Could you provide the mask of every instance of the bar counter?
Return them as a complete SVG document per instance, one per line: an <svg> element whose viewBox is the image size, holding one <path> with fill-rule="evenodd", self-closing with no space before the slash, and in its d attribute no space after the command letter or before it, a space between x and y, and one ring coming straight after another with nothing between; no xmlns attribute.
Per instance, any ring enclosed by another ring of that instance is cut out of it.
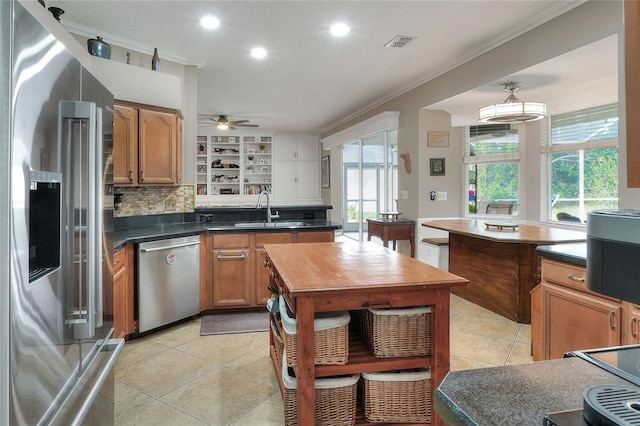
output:
<svg viewBox="0 0 640 426"><path fill-rule="evenodd" d="M531 302L530 291L540 282L540 260L536 253L536 246L586 241L586 232L567 230L539 224L528 224L496 220L479 220L456 219L452 220L436 220L425 222L421 225L449 232L449 271L454 274L469 279L469 285L462 287L452 288L452 293L517 322L527 324L531 322Z"/></svg>

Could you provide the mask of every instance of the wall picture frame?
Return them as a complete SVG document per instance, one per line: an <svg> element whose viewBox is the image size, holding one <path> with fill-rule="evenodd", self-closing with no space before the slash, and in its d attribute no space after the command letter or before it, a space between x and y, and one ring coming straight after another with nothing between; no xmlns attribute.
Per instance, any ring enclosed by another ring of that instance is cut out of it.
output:
<svg viewBox="0 0 640 426"><path fill-rule="evenodd" d="M430 161L430 175L433 176L445 176L445 159L443 158L431 158Z"/></svg>
<svg viewBox="0 0 640 426"><path fill-rule="evenodd" d="M328 156L323 156L321 159L321 180L322 188L330 188L330 156L326 155Z"/></svg>
<svg viewBox="0 0 640 426"><path fill-rule="evenodd" d="M449 147L449 131L429 131L427 135L427 147Z"/></svg>

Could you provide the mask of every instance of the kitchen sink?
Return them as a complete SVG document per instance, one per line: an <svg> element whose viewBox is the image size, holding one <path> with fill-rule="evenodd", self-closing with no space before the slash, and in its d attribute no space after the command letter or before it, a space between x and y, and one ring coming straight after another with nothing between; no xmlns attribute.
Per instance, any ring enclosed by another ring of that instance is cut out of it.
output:
<svg viewBox="0 0 640 426"><path fill-rule="evenodd" d="M300 221L284 221L280 222L248 222L236 223L234 226L238 228L263 228L276 227L289 228L302 227L308 225L304 222Z"/></svg>

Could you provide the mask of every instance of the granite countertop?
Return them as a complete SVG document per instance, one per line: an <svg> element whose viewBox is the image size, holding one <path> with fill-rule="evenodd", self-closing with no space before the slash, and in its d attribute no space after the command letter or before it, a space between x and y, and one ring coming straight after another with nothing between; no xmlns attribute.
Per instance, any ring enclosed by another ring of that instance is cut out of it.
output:
<svg viewBox="0 0 640 426"><path fill-rule="evenodd" d="M132 244L164 239L195 235L212 232L234 232L238 233L255 232L270 232L286 230L292 231L297 230L317 230L340 229L341 225L325 219L314 219L312 220L288 221L282 226L265 227L264 222L243 222L243 227L236 227L234 222L190 222L178 223L156 224L149 226L134 227L123 229L115 229L113 240L114 251L118 251L127 244Z"/></svg>
<svg viewBox="0 0 640 426"><path fill-rule="evenodd" d="M590 387L603 384L628 384L630 383L580 358L571 357L558 360L544 361L527 364L449 372L436 391L434 399L434 409L448 425L498 425L541 426L546 413L578 409L582 408L584 391Z"/></svg>
<svg viewBox="0 0 640 426"><path fill-rule="evenodd" d="M539 246L536 248L536 252L539 256L555 260L580 266L586 266L587 252L587 245L585 241L584 243L572 243L549 245Z"/></svg>

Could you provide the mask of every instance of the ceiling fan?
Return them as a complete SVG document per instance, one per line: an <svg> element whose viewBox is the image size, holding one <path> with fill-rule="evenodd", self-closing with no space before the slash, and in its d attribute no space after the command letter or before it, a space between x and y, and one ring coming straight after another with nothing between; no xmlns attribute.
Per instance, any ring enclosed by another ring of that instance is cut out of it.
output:
<svg viewBox="0 0 640 426"><path fill-rule="evenodd" d="M227 115L220 115L216 118L210 115L198 115L199 123L206 124L212 124L216 126L219 130L234 129L237 127L259 127L255 124L246 124L250 120L236 120L232 121L228 120Z"/></svg>

